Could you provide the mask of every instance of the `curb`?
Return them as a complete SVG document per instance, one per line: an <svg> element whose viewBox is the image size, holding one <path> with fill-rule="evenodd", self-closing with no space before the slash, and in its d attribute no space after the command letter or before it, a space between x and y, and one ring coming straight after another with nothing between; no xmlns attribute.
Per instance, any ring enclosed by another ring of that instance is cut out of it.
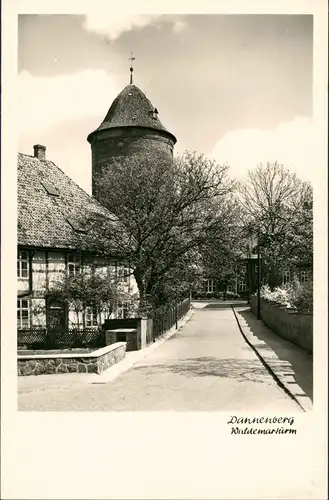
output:
<svg viewBox="0 0 329 500"><path fill-rule="evenodd" d="M98 375L93 376L88 382L90 384L104 384L115 379L123 373L127 371L138 362L142 359L153 353L156 349L160 347L176 333L184 327L186 323L190 320L194 313L194 309L192 307L185 316L178 321L178 329L174 326L154 342L150 344L143 349L126 353L126 357L118 363L112 366Z"/></svg>
<svg viewBox="0 0 329 500"><path fill-rule="evenodd" d="M233 312L239 327L241 333L246 341L255 352L261 361L274 378L278 384L300 407L305 412L311 411L313 408L312 400L305 394L303 390L296 382L294 378L294 372L290 373L286 373L291 367L290 363L287 361L284 368L284 373L282 370L282 360L280 360L274 351L264 342L255 337L243 318L239 315L239 311L235 311L233 307L232 308Z"/></svg>

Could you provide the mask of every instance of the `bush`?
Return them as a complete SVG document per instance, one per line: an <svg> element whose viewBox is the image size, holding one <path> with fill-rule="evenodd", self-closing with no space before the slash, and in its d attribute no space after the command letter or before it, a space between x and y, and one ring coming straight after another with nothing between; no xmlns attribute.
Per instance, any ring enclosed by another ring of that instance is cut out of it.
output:
<svg viewBox="0 0 329 500"><path fill-rule="evenodd" d="M292 306L290 299L291 299L288 287L277 287L272 291L268 285L264 285L261 289L261 297L266 300L275 302L288 308L291 308Z"/></svg>
<svg viewBox="0 0 329 500"><path fill-rule="evenodd" d="M297 312L304 313L312 314L313 310L313 282L314 281L310 280L303 285L301 285L292 293L291 302L293 307Z"/></svg>
<svg viewBox="0 0 329 500"><path fill-rule="evenodd" d="M239 294L235 293L236 292L227 291L226 294L226 298L231 299L237 299L239 298Z"/></svg>
<svg viewBox="0 0 329 500"><path fill-rule="evenodd" d="M291 284L281 287L277 287L272 291L268 285L261 286L261 296L264 300L271 301L286 307L288 309L293 309L300 313L310 314L313 310L313 282L311 280L302 285L296 278Z"/></svg>

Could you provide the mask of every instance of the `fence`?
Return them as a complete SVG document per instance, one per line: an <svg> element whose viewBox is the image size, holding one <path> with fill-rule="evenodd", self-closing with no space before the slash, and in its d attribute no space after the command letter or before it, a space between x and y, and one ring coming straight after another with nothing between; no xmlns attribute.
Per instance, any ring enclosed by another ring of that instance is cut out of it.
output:
<svg viewBox="0 0 329 500"><path fill-rule="evenodd" d="M129 318L127 319L115 319L106 321L103 328L98 328L80 329L76 328L66 329L50 329L39 327L40 328L20 329L17 332L17 345L18 349L34 350L35 349L45 350L50 349L56 349L102 347L106 345L105 330L128 329L136 329L136 333L130 335L135 338L130 342L133 346L129 350L139 349L145 345L141 345L141 318ZM146 321L145 342L147 344L155 340L173 327L190 309L190 299L186 299L175 306L165 310L158 309L152 312ZM123 339L113 338L113 342L124 340L127 341L127 338Z"/></svg>
<svg viewBox="0 0 329 500"><path fill-rule="evenodd" d="M69 329L58 329L36 328L32 328L30 329L19 329L17 332L17 345L18 349L58 349L73 348L94 347L96 348L105 346L105 333L103 329L79 329L75 328Z"/></svg>
<svg viewBox="0 0 329 500"><path fill-rule="evenodd" d="M171 329L190 309L190 299L185 299L185 300L177 304L177 306L166 310L157 310L153 312L150 316L153 321L153 339L155 339L163 334L167 331Z"/></svg>

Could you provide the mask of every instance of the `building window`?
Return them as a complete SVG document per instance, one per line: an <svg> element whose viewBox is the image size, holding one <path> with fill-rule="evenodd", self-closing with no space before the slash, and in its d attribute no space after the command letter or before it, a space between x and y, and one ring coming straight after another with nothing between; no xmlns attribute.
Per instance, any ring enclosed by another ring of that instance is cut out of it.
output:
<svg viewBox="0 0 329 500"><path fill-rule="evenodd" d="M97 308L93 307L87 307L86 310L86 326L89 327L98 326L98 321Z"/></svg>
<svg viewBox="0 0 329 500"><path fill-rule="evenodd" d="M30 316L29 305L29 301L25 299L18 299L17 302L17 327L20 328L29 328L30 326Z"/></svg>
<svg viewBox="0 0 329 500"><path fill-rule="evenodd" d="M129 269L125 268L124 267L123 278L124 283L129 283L130 272Z"/></svg>
<svg viewBox="0 0 329 500"><path fill-rule="evenodd" d="M130 317L129 316L129 303L127 302L119 302L118 304L117 317L118 319L122 319Z"/></svg>
<svg viewBox="0 0 329 500"><path fill-rule="evenodd" d="M289 284L290 282L290 271L288 270L284 271L283 270L282 277L282 281L283 285Z"/></svg>
<svg viewBox="0 0 329 500"><path fill-rule="evenodd" d="M229 283L227 287L227 292L234 293L238 292L237 291L237 279L235 279L234 282Z"/></svg>
<svg viewBox="0 0 329 500"><path fill-rule="evenodd" d="M207 293L214 293L215 291L215 284L214 280L206 280L204 284L204 292Z"/></svg>
<svg viewBox="0 0 329 500"><path fill-rule="evenodd" d="M305 284L308 280L308 272L306 270L302 270L301 272L300 270L299 277L299 281L301 284Z"/></svg>
<svg viewBox="0 0 329 500"><path fill-rule="evenodd" d="M245 281L241 281L243 280L239 281L238 286L238 290L239 292L243 292L246 291L246 285Z"/></svg>
<svg viewBox="0 0 329 500"><path fill-rule="evenodd" d="M120 266L117 267L117 276L119 281L125 283L129 283L129 278L130 274L129 269L125 268L125 267L120 265Z"/></svg>
<svg viewBox="0 0 329 500"><path fill-rule="evenodd" d="M81 260L80 256L72 254L71 253L68 257L68 261L67 265L68 275L70 277L75 276L80 273L81 273Z"/></svg>
<svg viewBox="0 0 329 500"><path fill-rule="evenodd" d="M20 251L18 252L17 263L17 277L23 279L28 279L29 265L29 259L28 252L26 251Z"/></svg>

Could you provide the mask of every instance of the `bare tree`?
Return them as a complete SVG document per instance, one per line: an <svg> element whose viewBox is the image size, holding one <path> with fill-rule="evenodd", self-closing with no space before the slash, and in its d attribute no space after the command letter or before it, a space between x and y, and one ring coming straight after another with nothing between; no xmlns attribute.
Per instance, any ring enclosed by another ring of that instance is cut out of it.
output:
<svg viewBox="0 0 329 500"><path fill-rule="evenodd" d="M269 264L270 272L270 286L277 285L278 270L302 260L312 263L313 251L312 224L313 219L312 210L312 189L309 183L304 182L282 165L275 163L260 164L253 170L248 172L246 183L240 184L240 190L244 211L243 209L245 227L249 233L260 236L260 241L263 255Z"/></svg>

